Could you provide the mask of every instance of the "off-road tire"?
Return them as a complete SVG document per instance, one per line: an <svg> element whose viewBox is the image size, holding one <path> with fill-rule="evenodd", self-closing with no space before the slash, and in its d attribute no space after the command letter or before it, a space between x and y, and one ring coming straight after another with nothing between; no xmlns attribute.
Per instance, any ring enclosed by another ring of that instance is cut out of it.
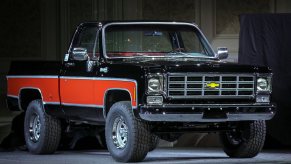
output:
<svg viewBox="0 0 291 164"><path fill-rule="evenodd" d="M44 112L42 101L38 99L39 100L34 100L30 102L28 106L25 114L24 129L25 142L29 151L30 152L34 154L50 154L54 153L57 149L58 148L61 136L61 121L48 115ZM29 131L30 121L32 117L38 115L39 117L39 121L41 125L40 128L40 133L39 138L36 142L31 139L31 135Z"/></svg>
<svg viewBox="0 0 291 164"><path fill-rule="evenodd" d="M106 139L107 147L111 155L116 161L121 162L138 162L143 160L146 156L149 150L150 135L149 130L149 125L143 121L139 120L134 117L130 101L121 101L112 105L106 119L106 123L105 134ZM115 120L120 118L121 116L128 129L127 136L127 142L123 148L118 148L113 140L114 133L113 132L113 128Z"/></svg>
<svg viewBox="0 0 291 164"><path fill-rule="evenodd" d="M265 121L254 121L252 122L247 122L239 123L239 124L236 130L241 134L238 140L240 142L232 142L233 139L230 138L234 135L230 134L234 132L224 132L220 133L220 137L222 142L224 151L229 157L236 158L251 158L256 156L262 149L265 141L266 131L266 126Z"/></svg>

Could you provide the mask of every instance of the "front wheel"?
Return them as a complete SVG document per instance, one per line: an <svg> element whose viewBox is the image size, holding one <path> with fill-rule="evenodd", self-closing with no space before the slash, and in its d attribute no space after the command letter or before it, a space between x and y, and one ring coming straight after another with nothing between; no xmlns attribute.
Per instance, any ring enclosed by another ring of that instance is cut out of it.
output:
<svg viewBox="0 0 291 164"><path fill-rule="evenodd" d="M43 108L43 105L41 100L35 100L29 103L25 116L24 127L24 134L27 147L30 152L34 154L49 154L54 153L57 149L60 141L61 135L61 124L60 120L57 119L50 116L46 114Z"/></svg>
<svg viewBox="0 0 291 164"><path fill-rule="evenodd" d="M220 133L220 137L224 148L224 152L230 157L237 158L251 158L256 156L262 149L264 144L266 133L266 126L265 121L255 121L251 122L244 122L238 123L237 127L232 131Z"/></svg>
<svg viewBox="0 0 291 164"><path fill-rule="evenodd" d="M138 162L143 160L146 156L149 150L150 135L149 130L149 125L146 123L136 119L133 114L130 102L126 101L122 101L116 103L111 107L106 119L106 123L105 134L107 146L110 153L115 160L121 162Z"/></svg>

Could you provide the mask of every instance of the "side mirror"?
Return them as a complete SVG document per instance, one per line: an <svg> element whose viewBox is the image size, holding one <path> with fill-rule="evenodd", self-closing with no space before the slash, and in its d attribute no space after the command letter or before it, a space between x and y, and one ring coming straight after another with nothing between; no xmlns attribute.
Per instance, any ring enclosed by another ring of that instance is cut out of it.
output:
<svg viewBox="0 0 291 164"><path fill-rule="evenodd" d="M72 52L72 57L74 60L81 61L87 61L89 57L88 56L87 49L85 48L74 48Z"/></svg>
<svg viewBox="0 0 291 164"><path fill-rule="evenodd" d="M217 50L217 55L218 59L222 60L223 59L227 59L229 54L228 53L228 49L225 47L218 47Z"/></svg>

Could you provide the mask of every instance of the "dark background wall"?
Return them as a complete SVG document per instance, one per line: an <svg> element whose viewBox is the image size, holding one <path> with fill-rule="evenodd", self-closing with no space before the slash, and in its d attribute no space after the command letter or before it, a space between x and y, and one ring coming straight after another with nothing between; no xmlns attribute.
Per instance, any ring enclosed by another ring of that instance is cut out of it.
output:
<svg viewBox="0 0 291 164"><path fill-rule="evenodd" d="M71 37L76 27L79 23L84 21L107 20L172 20L196 22L203 30L213 47L225 46L229 48L230 54L229 61L237 62L239 31L239 26L238 15L244 13L274 13L291 12L291 1L287 0L1 0L0 11L0 20L1 24L0 29L0 141L9 130L9 124L11 119L16 113L8 112L5 104L6 84L6 80L5 76L9 68L10 60L62 60L63 56L66 52ZM192 145L217 145L217 142L212 135L186 136L183 138ZM284 137L276 139L284 143L291 143ZM181 140L177 145L188 145ZM287 121L290 125L290 120Z"/></svg>

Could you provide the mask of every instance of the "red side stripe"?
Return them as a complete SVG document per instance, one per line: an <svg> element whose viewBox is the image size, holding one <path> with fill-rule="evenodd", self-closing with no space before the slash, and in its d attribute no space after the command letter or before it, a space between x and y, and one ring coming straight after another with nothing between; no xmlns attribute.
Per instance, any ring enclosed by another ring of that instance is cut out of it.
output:
<svg viewBox="0 0 291 164"><path fill-rule="evenodd" d="M8 78L7 81L8 87L7 93L8 95L19 96L19 93L21 89L26 88L37 88L41 90L41 93L43 97L43 101L48 102L59 102L58 85L58 79L56 78Z"/></svg>
<svg viewBox="0 0 291 164"><path fill-rule="evenodd" d="M132 101L132 106L137 106L136 97L134 94L136 94L136 86L135 82L131 81L127 81L115 79L110 79L106 80L98 79L60 79L61 93L62 103L66 103L90 105L94 105L103 106L104 98L106 91L113 89L119 89L128 91L131 95ZM44 102L60 102L60 99L58 91L58 78L7 78L8 88L8 95L19 96L19 93L22 88L38 88L41 92Z"/></svg>

